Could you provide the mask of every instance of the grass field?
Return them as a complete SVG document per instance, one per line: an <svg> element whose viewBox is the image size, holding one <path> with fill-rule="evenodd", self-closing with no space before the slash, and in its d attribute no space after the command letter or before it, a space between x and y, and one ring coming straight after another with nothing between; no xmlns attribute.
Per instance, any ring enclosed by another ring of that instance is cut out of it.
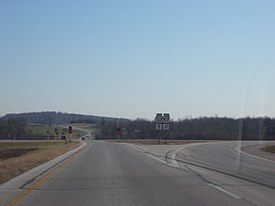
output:
<svg viewBox="0 0 275 206"><path fill-rule="evenodd" d="M80 145L80 142L70 142L66 143L66 145L64 141L12 141L14 142L8 141L1 141L0 144L0 184L20 174L54 158Z"/></svg>
<svg viewBox="0 0 275 206"><path fill-rule="evenodd" d="M92 130L93 130L94 134L98 134L100 133L100 129L94 124L82 123L76 123L74 124L70 124L70 127L71 125L73 129L73 133L75 133L75 136L78 138L83 136L87 134L86 133L80 130L77 130L77 128ZM65 124L67 125L62 125L62 127L69 127L69 125Z"/></svg>
<svg viewBox="0 0 275 206"><path fill-rule="evenodd" d="M47 135L47 131L49 131L49 135L50 134L54 135L54 128L53 126L49 128L49 126L47 125L41 125L37 124L39 125L27 125L26 128L27 132L31 135L36 136L45 136Z"/></svg>
<svg viewBox="0 0 275 206"><path fill-rule="evenodd" d="M68 134L68 128L64 128L63 126L53 126L49 127L48 125L42 125L36 124L38 125L27 125L26 128L27 131L30 135L38 137L47 136L47 131L49 131L49 135L53 137L54 135L55 137L55 128L57 129L58 133L58 139L60 139L63 130L66 134L66 136L70 136ZM81 137L85 135L86 133L82 131L74 130L73 129L72 139L80 138Z"/></svg>
<svg viewBox="0 0 275 206"><path fill-rule="evenodd" d="M88 129L92 130L96 133L101 130L96 126L96 124L80 123L74 123L76 124L71 124L70 126L74 127L72 128L77 128ZM61 125L64 126L68 127L69 125Z"/></svg>
<svg viewBox="0 0 275 206"><path fill-rule="evenodd" d="M87 134L86 132L82 131L74 130L73 134L73 138L74 137L78 139L83 136Z"/></svg>
<svg viewBox="0 0 275 206"><path fill-rule="evenodd" d="M73 129L75 127L85 129L92 129L96 128L96 125L95 124L81 123L77 123L73 124L70 124L71 127L72 125ZM70 125L63 125L68 127Z"/></svg>

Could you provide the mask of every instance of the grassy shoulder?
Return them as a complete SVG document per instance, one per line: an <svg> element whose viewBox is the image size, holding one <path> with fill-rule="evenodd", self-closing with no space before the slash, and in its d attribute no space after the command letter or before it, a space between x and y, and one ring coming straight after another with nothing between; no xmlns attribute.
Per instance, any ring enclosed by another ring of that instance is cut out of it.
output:
<svg viewBox="0 0 275 206"><path fill-rule="evenodd" d="M275 145L271 145L263 147L263 150L267 152L274 153L275 153Z"/></svg>
<svg viewBox="0 0 275 206"><path fill-rule="evenodd" d="M27 171L48 161L75 148L80 145L80 142L69 142L65 145L64 141L20 141L10 142L4 141L0 143L0 169L1 167L0 174L0 184L9 180Z"/></svg>

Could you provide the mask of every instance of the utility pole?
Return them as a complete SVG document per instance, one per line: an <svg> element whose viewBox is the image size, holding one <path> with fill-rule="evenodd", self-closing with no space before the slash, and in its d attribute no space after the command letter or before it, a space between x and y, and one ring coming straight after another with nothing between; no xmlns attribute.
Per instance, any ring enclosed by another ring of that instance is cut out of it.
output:
<svg viewBox="0 0 275 206"><path fill-rule="evenodd" d="M119 138L120 133L119 120L117 120L117 130L116 128L117 132L117 140L119 143L120 136Z"/></svg>
<svg viewBox="0 0 275 206"><path fill-rule="evenodd" d="M16 139L16 130L15 128L13 132L14 138L15 141Z"/></svg>

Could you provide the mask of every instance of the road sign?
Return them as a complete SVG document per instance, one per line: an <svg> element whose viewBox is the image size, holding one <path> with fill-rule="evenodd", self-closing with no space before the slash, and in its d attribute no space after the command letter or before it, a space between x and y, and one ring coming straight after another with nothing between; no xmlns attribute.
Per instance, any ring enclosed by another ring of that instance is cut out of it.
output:
<svg viewBox="0 0 275 206"><path fill-rule="evenodd" d="M170 125L168 124L163 124L163 130L169 130L170 129Z"/></svg>
<svg viewBox="0 0 275 206"><path fill-rule="evenodd" d="M156 124L156 130L162 130L162 124Z"/></svg>
<svg viewBox="0 0 275 206"><path fill-rule="evenodd" d="M163 118L163 123L170 123L170 114L168 113L164 113Z"/></svg>
<svg viewBox="0 0 275 206"><path fill-rule="evenodd" d="M155 123L157 124L161 124L163 122L163 118L162 113L157 113L155 119Z"/></svg>
<svg viewBox="0 0 275 206"><path fill-rule="evenodd" d="M126 136L128 133L126 128L122 128L122 133L121 131L122 135Z"/></svg>
<svg viewBox="0 0 275 206"><path fill-rule="evenodd" d="M121 129L120 128L116 128L117 135L120 135L121 133Z"/></svg>
<svg viewBox="0 0 275 206"><path fill-rule="evenodd" d="M169 130L170 128L170 124L169 126L170 120L170 114L168 113L163 113L165 114L159 113L157 113L155 118L156 130Z"/></svg>
<svg viewBox="0 0 275 206"><path fill-rule="evenodd" d="M69 134L72 134L73 133L72 128L72 126L69 126Z"/></svg>

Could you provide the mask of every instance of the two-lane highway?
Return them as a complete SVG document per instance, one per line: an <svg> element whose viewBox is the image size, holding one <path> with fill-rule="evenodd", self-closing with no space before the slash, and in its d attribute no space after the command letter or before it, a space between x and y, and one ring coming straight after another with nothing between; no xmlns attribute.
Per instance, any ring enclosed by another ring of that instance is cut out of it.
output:
<svg viewBox="0 0 275 206"><path fill-rule="evenodd" d="M108 143L101 141L87 141L88 145L81 151L68 160L57 167L58 168L43 179L43 181L36 183L35 187L28 185L23 189L20 197L15 197L11 205L26 205L30 206L35 205L43 206L54 205L64 205L68 206L83 205L138 205L208 205L232 205L236 206L241 205L254 205L249 201L241 197L235 196L219 187L210 184L194 172L183 169L171 167L156 160L124 144Z"/></svg>

